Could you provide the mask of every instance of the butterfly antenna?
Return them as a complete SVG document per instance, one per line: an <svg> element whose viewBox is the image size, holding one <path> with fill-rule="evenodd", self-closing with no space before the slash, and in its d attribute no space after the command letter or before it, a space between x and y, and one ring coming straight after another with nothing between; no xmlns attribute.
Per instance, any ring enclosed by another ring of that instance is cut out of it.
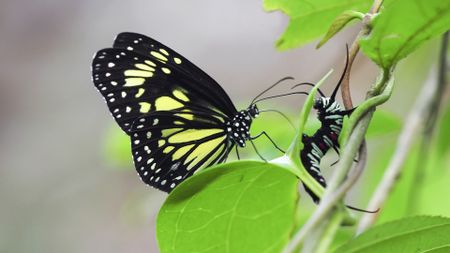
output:
<svg viewBox="0 0 450 253"><path fill-rule="evenodd" d="M296 128L294 124L292 122L287 116L287 115L280 111L275 109L264 109L266 110L261 110L259 111L260 113L265 112L274 112L279 114L288 121L291 126L295 131L296 129Z"/></svg>
<svg viewBox="0 0 450 253"><path fill-rule="evenodd" d="M348 68L349 62L349 53L348 44L346 44L346 61L344 70L339 80L337 85L334 90L330 98L331 98L332 101L335 101L335 97L340 86L346 74Z"/></svg>
<svg viewBox="0 0 450 253"><path fill-rule="evenodd" d="M352 210L365 213L375 213L379 212L380 209L379 208L374 211L371 211L363 209L358 208L348 205L346 205L346 207Z"/></svg>
<svg viewBox="0 0 450 253"><path fill-rule="evenodd" d="M281 79L269 87L264 90L260 93L252 100L251 105L254 104L257 99L265 93L279 84L286 80L294 80L294 78L289 76L285 77Z"/></svg>
<svg viewBox="0 0 450 253"><path fill-rule="evenodd" d="M303 82L305 83L300 83L293 86L291 89L293 89L299 86L303 86L305 85L313 87L315 86L315 84L307 82ZM322 97L326 97L323 92L319 89L318 90L318 91Z"/></svg>
<svg viewBox="0 0 450 253"><path fill-rule="evenodd" d="M282 94L270 96L258 99L258 100L252 102L252 104L258 103L258 102L271 99L276 98L287 96L294 95L302 94L305 95L309 95L309 93L305 92L292 92L288 93Z"/></svg>

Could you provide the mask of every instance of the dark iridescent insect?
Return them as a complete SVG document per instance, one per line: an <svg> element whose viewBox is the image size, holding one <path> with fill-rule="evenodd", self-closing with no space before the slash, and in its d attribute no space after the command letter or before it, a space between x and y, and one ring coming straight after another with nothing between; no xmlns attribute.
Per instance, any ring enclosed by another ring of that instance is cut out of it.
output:
<svg viewBox="0 0 450 253"><path fill-rule="evenodd" d="M339 154L339 145L338 140L342 127L344 116L349 115L355 109L348 110L344 110L341 106L335 99L338 90L342 82L348 67L348 49L347 52L347 58L345 68L331 96L330 97L326 97L323 92L319 90L321 97L316 99L312 107L317 110L318 118L321 123L321 127L311 136L304 134L302 140L304 147L300 153L302 163L305 168L314 179L324 187L326 187L326 182L321 173L320 164L322 157L326 154L328 150L332 148ZM306 191L312 198L317 204L320 199L305 185L304 186ZM309 83L304 83L294 86L295 87L301 85L313 85Z"/></svg>
<svg viewBox="0 0 450 253"><path fill-rule="evenodd" d="M261 95L282 81L293 78L284 78L259 94L245 110L237 111L231 100L219 84L208 75L189 61L174 51L160 43L144 35L133 33L121 33L116 38L112 47L101 50L95 54L92 64L92 75L95 86L104 98L112 115L123 131L130 136L134 163L138 173L144 182L163 191L170 192L174 187L200 169L225 161L233 147L244 147L248 140L255 147L252 141L263 134L280 150L265 132L253 137L249 131L252 121L260 112L255 103L275 96L258 99Z"/></svg>

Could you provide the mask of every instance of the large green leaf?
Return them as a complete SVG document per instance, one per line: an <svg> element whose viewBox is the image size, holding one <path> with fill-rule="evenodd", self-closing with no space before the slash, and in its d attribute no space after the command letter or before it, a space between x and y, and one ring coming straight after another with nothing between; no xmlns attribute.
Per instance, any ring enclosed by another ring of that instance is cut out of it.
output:
<svg viewBox="0 0 450 253"><path fill-rule="evenodd" d="M338 248L334 253L377 253L381 252L386 253L402 253L449 252L450 248L450 219L442 217L418 216L402 219L377 226L369 230L352 240ZM447 251L433 251L438 249L447 249Z"/></svg>
<svg viewBox="0 0 450 253"><path fill-rule="evenodd" d="M216 166L189 178L181 184L171 193L161 209L157 221L157 236L161 253L176 252L256 252L279 252L288 240L295 222L296 204L299 196L297 190L298 179L291 173L272 164L256 161L240 161Z"/></svg>
<svg viewBox="0 0 450 253"><path fill-rule="evenodd" d="M264 7L266 11L271 11L280 10L287 14L290 18L290 22L284 33L277 42L277 48L281 50L290 49L312 41L313 40L326 34L329 27L335 18L344 11L351 10L365 12L368 10L372 2L371 0L318 0L314 1L296 0L264 0Z"/></svg>
<svg viewBox="0 0 450 253"><path fill-rule="evenodd" d="M373 29L369 36L361 40L360 43L363 52L379 65L383 68L387 69L412 52L425 41L431 38L439 35L450 29L450 1L436 0L419 0L415 1L405 0L393 0L386 3L382 12L373 21Z"/></svg>

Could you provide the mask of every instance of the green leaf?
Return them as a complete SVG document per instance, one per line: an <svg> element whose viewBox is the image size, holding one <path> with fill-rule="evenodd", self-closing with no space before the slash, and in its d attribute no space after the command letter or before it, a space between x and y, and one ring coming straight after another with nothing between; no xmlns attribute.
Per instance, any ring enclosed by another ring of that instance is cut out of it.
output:
<svg viewBox="0 0 450 253"><path fill-rule="evenodd" d="M388 69L402 59L412 52L425 41L431 38L439 35L450 29L450 1L435 0L421 1L398 0L391 1L384 6L384 10L373 20L372 25L373 29L370 35L360 41L361 48L365 54L383 68Z"/></svg>
<svg viewBox="0 0 450 253"><path fill-rule="evenodd" d="M103 151L104 160L112 166L110 167L128 169L133 168L133 164L131 156L131 147L130 140L129 136L124 133L120 128L115 125L111 125L106 131L105 136Z"/></svg>
<svg viewBox="0 0 450 253"><path fill-rule="evenodd" d="M174 252L178 253L187 252L258 252L279 252L288 240L294 225L298 194L297 189L298 179L291 173L272 164L256 161L239 161L215 166L189 178L174 189L160 210L157 220L157 237L161 253Z"/></svg>
<svg viewBox="0 0 450 253"><path fill-rule="evenodd" d="M321 40L316 47L316 49L320 48L323 45L336 34L340 31L349 23L353 20L356 19L362 20L364 16L364 14L360 12L354 11L345 11L336 18L332 23L324 37Z"/></svg>
<svg viewBox="0 0 450 253"><path fill-rule="evenodd" d="M312 41L313 40L324 35L335 18L344 11L349 10L353 10L363 12L367 12L372 2L371 0L318 0L314 1L296 0L264 0L264 9L267 11L273 11L280 10L287 14L290 18L290 22L284 33L277 42L276 45L279 50L284 50L294 48Z"/></svg>
<svg viewBox="0 0 450 253"><path fill-rule="evenodd" d="M402 120L398 116L391 112L382 109L378 109L374 114L367 131L366 136L368 138L372 138L387 134L397 133L401 130L402 124Z"/></svg>
<svg viewBox="0 0 450 253"><path fill-rule="evenodd" d="M383 224L370 229L337 249L334 253L373 253L377 253L381 252L385 253L438 252L433 250L449 247L450 243L450 219L442 217L417 216L403 219Z"/></svg>

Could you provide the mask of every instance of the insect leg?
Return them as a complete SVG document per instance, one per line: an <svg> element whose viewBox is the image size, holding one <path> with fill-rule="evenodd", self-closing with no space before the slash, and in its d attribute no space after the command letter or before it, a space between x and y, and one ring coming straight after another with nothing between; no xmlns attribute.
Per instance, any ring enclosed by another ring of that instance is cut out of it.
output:
<svg viewBox="0 0 450 253"><path fill-rule="evenodd" d="M349 115L358 107L354 107L354 108L347 110L341 112L340 114L346 116L344 115Z"/></svg>
<svg viewBox="0 0 450 253"><path fill-rule="evenodd" d="M238 146L236 145L235 147L236 153L238 160L240 160L240 156L238 150Z"/></svg>
<svg viewBox="0 0 450 253"><path fill-rule="evenodd" d="M280 151L280 152L285 153L285 151L278 146L270 137L265 131L262 131L261 133L253 137L250 137L250 140L254 140L258 138L263 135L265 135L270 141L274 146L274 147Z"/></svg>
<svg viewBox="0 0 450 253"><path fill-rule="evenodd" d="M337 146L335 146L331 147L335 150L338 155L340 155L339 150ZM333 166L338 163L339 160L338 160L334 162L329 166ZM358 162L358 160L357 159L353 159L354 162Z"/></svg>
<svg viewBox="0 0 450 253"><path fill-rule="evenodd" d="M334 145L334 146L331 147L335 150L338 155L340 155L338 147Z"/></svg>
<svg viewBox="0 0 450 253"><path fill-rule="evenodd" d="M255 145L252 139L250 139L250 141L254 149L257 154L263 161L267 162L267 160L260 154Z"/></svg>
<svg viewBox="0 0 450 253"><path fill-rule="evenodd" d="M233 145L229 146L231 147L227 146L230 144L228 143L227 142L225 149L225 154L224 156L219 163L225 162L224 163L227 161L229 154L231 151L233 147Z"/></svg>

